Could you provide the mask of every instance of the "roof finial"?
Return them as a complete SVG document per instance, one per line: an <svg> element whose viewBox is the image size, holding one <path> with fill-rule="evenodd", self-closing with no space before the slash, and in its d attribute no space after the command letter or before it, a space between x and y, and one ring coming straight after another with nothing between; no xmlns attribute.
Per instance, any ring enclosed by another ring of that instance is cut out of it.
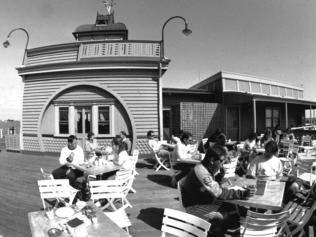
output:
<svg viewBox="0 0 316 237"><path fill-rule="evenodd" d="M112 15L113 13L113 6L115 5L114 0L107 0L103 1L103 2L106 8L106 15Z"/></svg>

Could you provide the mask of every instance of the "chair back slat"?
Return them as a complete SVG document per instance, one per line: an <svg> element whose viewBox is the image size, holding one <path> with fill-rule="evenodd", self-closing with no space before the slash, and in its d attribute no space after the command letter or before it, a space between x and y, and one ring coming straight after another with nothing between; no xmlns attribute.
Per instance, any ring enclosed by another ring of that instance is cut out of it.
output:
<svg viewBox="0 0 316 237"><path fill-rule="evenodd" d="M49 172L44 170L45 169L41 168L40 169L43 179L48 180L54 179L53 175Z"/></svg>
<svg viewBox="0 0 316 237"><path fill-rule="evenodd" d="M67 198L71 201L73 199L72 194L69 188L70 187L68 179L60 179L54 180L37 180L38 184L40 196L42 200L43 206L45 209L45 203L44 199L56 198L57 200L61 201L65 204L68 204L61 198Z"/></svg>
<svg viewBox="0 0 316 237"><path fill-rule="evenodd" d="M178 236L189 236L206 237L209 229L211 225L210 223L200 218L187 213L182 212L180 211L167 208L165 208L164 213L163 221L161 229L163 233L162 235L163 237L165 233L169 233Z"/></svg>
<svg viewBox="0 0 316 237"><path fill-rule="evenodd" d="M288 231L287 229L286 222L288 219L290 215L290 210L288 210L278 213L273 214L269 214L259 213L248 210L247 214L246 221L243 231L242 236L263 236L268 235L273 236L277 236L283 231Z"/></svg>

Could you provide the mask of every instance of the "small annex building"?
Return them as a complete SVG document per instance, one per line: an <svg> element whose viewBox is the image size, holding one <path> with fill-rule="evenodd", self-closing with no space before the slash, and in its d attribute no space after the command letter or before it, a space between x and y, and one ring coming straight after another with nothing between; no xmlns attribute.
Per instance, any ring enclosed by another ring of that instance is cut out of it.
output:
<svg viewBox="0 0 316 237"><path fill-rule="evenodd" d="M197 140L210 136L214 131L218 128L225 132L228 139L235 140L245 140L250 132L264 133L267 128L273 128L277 126L282 130L292 127L296 127L303 126L305 122L305 114L306 110L312 110L316 108L316 101L303 100L304 88L260 78L233 73L223 72L219 72L193 86L187 90L181 89L164 88L164 113L168 113L170 118L167 124L164 124L165 130L177 134L180 130L184 130L192 132Z"/></svg>

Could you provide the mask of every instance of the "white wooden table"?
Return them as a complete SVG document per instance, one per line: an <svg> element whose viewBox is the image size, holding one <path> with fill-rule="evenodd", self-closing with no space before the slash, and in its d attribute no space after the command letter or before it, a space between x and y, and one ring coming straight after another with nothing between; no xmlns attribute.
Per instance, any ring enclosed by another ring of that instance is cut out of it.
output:
<svg viewBox="0 0 316 237"><path fill-rule="evenodd" d="M285 182L275 181L267 181L266 185L265 190L263 195L255 195L251 197L247 200L230 200L228 201L242 206L258 208L269 210L280 210L282 207L282 203L285 187ZM256 185L256 179L247 179L243 177L236 177L238 176L229 178L230 182L231 183L230 188L235 188L240 187L238 188L248 185Z"/></svg>
<svg viewBox="0 0 316 237"><path fill-rule="evenodd" d="M103 164L98 165L88 164L72 165L73 167L86 173L89 175L95 175L93 176L99 175L117 170L121 169L120 168L120 166L118 166L109 161L107 161Z"/></svg>
<svg viewBox="0 0 316 237"><path fill-rule="evenodd" d="M102 211L102 210L94 206L96 211L97 222L93 223L85 217L86 219L84 224L86 228L89 237L101 237L105 236L110 237L128 237L127 233L108 218ZM28 218L31 231L33 237L48 237L48 230L54 227L58 227L58 223L64 223L73 218L60 218L55 215L53 220L48 219L44 211L38 211L34 212L28 212ZM65 229L59 237L70 237L70 234Z"/></svg>

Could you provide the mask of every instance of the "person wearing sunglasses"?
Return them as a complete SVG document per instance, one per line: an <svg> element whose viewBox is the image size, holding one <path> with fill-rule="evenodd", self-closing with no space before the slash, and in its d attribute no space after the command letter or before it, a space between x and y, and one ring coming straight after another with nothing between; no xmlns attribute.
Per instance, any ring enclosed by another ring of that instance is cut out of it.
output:
<svg viewBox="0 0 316 237"><path fill-rule="evenodd" d="M200 205L214 205L216 209L214 211L214 216L209 220L212 224L210 232L211 232L211 236L224 236L225 230L232 227L231 224L237 222L236 218L238 217L236 207L232 204L226 203L216 207L214 203L216 199L226 200L239 199L246 199L254 195L254 190L246 188L242 190L223 188L221 185L225 172L223 165L226 160L226 151L221 145L215 145L207 149L205 157L201 163L195 165L193 169L189 172L187 176L180 180L182 198L183 206L187 209L199 208Z"/></svg>

